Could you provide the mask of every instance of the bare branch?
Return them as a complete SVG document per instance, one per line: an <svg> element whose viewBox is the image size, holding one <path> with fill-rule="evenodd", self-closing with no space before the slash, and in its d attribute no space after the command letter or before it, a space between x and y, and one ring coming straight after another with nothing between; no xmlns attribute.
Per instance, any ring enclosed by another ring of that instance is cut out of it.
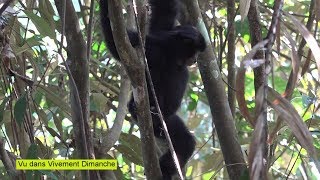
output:
<svg viewBox="0 0 320 180"><path fill-rule="evenodd" d="M121 81L120 93L118 94L119 100L118 99L119 104L117 109L116 116L114 121L114 125L112 127L103 138L102 141L103 143L101 144L102 152L108 152L118 140L120 136L123 123L124 120L127 112L127 103L129 99L130 86L131 84L123 68L122 76Z"/></svg>

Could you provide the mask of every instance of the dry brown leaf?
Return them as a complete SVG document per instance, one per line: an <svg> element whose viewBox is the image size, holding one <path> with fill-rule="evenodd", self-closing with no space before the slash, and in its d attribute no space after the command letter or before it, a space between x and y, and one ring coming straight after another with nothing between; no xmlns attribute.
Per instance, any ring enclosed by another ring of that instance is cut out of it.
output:
<svg viewBox="0 0 320 180"><path fill-rule="evenodd" d="M309 46L312 52L316 62L318 70L318 74L320 78L320 49L316 40L313 36L305 26L293 16L287 13L283 13L292 20L295 26L299 31Z"/></svg>
<svg viewBox="0 0 320 180"><path fill-rule="evenodd" d="M302 147L305 148L312 157L315 157L315 149L314 149L312 136L307 127L298 113L291 103L274 90L273 89L269 87L268 90L268 103L277 113L279 117L280 118L284 120L293 133L294 135L297 139Z"/></svg>
<svg viewBox="0 0 320 180"><path fill-rule="evenodd" d="M255 45L249 53L244 57L242 61L236 77L236 90L237 88L236 94L237 102L238 100L239 109L241 113L248 122L253 126L254 126L254 121L252 116L251 116L247 106L244 94L245 87L245 83L244 83L246 68L249 67L257 67L257 65L261 65L264 61L265 60L259 61L261 60L252 60L252 59L258 50L264 47L268 42L268 40L265 40Z"/></svg>
<svg viewBox="0 0 320 180"><path fill-rule="evenodd" d="M265 165L266 160L263 157L264 152L265 148L265 140L263 139L265 131L265 129L263 126L264 116L262 112L261 112L256 122L257 122L252 136L253 137L252 141L250 145L249 158L248 156L249 162L250 179L260 179L260 175L261 175L265 176L267 171L266 164Z"/></svg>
<svg viewBox="0 0 320 180"><path fill-rule="evenodd" d="M6 43L1 52L1 58L3 59L4 65L6 68L10 68L10 63L11 59L15 58L15 56L11 47L9 43Z"/></svg>
<svg viewBox="0 0 320 180"><path fill-rule="evenodd" d="M283 93L283 97L290 97L292 94L296 85L299 74L300 60L300 59L298 56L298 55L295 43L291 36L285 30L285 35L288 40L291 47L291 54L292 64L292 68L288 82L286 88L285 92Z"/></svg>

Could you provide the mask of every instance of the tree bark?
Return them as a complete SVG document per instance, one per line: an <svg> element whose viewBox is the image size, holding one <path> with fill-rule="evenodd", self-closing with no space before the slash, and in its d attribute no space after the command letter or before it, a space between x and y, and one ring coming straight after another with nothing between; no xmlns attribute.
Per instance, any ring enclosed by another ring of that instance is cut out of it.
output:
<svg viewBox="0 0 320 180"><path fill-rule="evenodd" d="M115 0L109 0L109 14L110 20L112 24L113 36L117 50L119 54L121 61L124 66L131 81L133 86L133 93L137 111L138 123L140 130L142 145L142 153L145 171L146 179L153 179L157 180L162 178L159 162L157 157L156 150L155 138L153 132L152 120L151 118L149 100L146 80L145 73L144 60L140 55L140 58L135 50L131 45L126 31L124 20L122 12L122 6L121 1ZM145 3L138 3L139 7ZM141 6L136 9L143 9Z"/></svg>
<svg viewBox="0 0 320 180"><path fill-rule="evenodd" d="M62 32L65 30L65 34L67 42L67 48L68 62L71 62L70 67L71 75L69 76L70 80L71 111L72 115L73 126L77 150L79 154L77 156L80 158L90 159L89 158L95 159L94 153L92 136L90 132L89 122L89 71L87 55L87 46L85 42L79 26L79 20L73 6L72 1L66 1L54 0L62 23L63 25L65 21L65 28ZM84 179L97 179L98 175L97 171L82 171Z"/></svg>
<svg viewBox="0 0 320 180"><path fill-rule="evenodd" d="M234 91L235 85L235 76L236 72L235 65L235 29L234 20L236 11L235 6L235 1L233 0L228 0L227 3L227 11L228 31L228 35L227 39L228 45L227 62L228 66L228 100L232 115L233 115L234 118L235 112L236 103L235 100L235 89Z"/></svg>
<svg viewBox="0 0 320 180"><path fill-rule="evenodd" d="M230 108L228 102L223 81L222 80L219 68L215 57L209 41L208 33L203 22L200 12L199 6L197 1L191 0L186 0L185 2L189 10L192 24L197 26L205 37L207 43L207 47L205 52L201 53L198 59L198 63L201 75L209 103L214 123L216 128L222 151L227 169L230 179L238 180L243 173L246 169L246 164L244 160L242 152L241 147L238 141L238 137Z"/></svg>

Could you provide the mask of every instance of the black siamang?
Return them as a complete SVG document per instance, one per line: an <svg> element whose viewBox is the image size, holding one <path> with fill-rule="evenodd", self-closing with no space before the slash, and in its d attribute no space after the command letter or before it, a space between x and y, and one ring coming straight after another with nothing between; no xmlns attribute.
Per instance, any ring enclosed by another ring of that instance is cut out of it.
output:
<svg viewBox="0 0 320 180"><path fill-rule="evenodd" d="M204 50L206 46L204 38L196 28L190 25L176 26L175 23L177 14L179 10L179 5L177 0L149 0L152 12L149 27L149 31L146 36L145 48L147 60L155 90L158 101L172 141L173 145L178 157L181 168L185 165L195 149L195 142L194 138L184 124L182 120L176 113L181 103L186 87L188 79L188 71L187 66L192 64L198 52ZM119 55L116 49L114 42L108 14L108 0L100 0L101 23L107 46L115 59L120 60ZM177 172L169 150L165 154L160 157L160 165L163 176L163 179L170 179ZM153 113L152 117L155 137L165 139L161 123L158 116ZM140 46L137 32L129 30L127 32L131 43L133 47ZM135 105L132 97L128 104L129 110L133 117L136 118ZM155 110L155 101L149 89L150 108Z"/></svg>

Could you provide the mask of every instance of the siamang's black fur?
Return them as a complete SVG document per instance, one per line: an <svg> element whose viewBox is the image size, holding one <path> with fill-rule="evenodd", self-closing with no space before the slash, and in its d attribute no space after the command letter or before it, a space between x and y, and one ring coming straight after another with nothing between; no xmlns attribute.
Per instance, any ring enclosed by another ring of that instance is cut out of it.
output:
<svg viewBox="0 0 320 180"><path fill-rule="evenodd" d="M190 25L175 26L176 17L179 10L179 6L177 0L149 0L152 10L149 27L149 31L146 36L145 48L147 60L155 90L164 119L167 125L172 142L182 168L185 165L195 149L195 140L181 119L176 113L181 103L186 87L188 79L188 71L187 66L192 64L197 53L204 50L206 46L204 38L196 28ZM108 0L100 0L101 23L108 49L117 60L120 60L119 55L116 49L108 16ZM170 179L176 173L176 169L169 151L160 157L160 163L163 179ZM159 138L165 139L159 118L156 114L152 114L153 125L155 136ZM128 36L133 47L140 46L137 32L128 30ZM128 105L130 113L136 118L134 99L131 99ZM149 89L150 107L155 107L154 99Z"/></svg>

